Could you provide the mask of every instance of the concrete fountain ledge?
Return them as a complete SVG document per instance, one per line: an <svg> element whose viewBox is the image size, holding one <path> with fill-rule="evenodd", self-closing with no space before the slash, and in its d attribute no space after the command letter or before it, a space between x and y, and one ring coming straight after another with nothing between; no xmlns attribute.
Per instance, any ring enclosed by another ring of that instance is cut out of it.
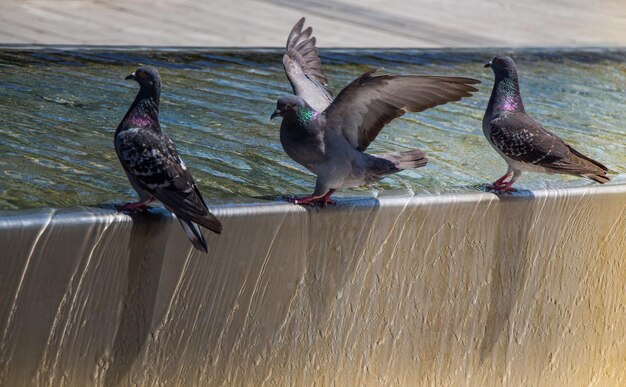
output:
<svg viewBox="0 0 626 387"><path fill-rule="evenodd" d="M598 187L534 191L501 197L487 193L429 196L408 196L342 201L337 209L307 210L289 204L273 203L226 205L213 208L225 226L223 235L208 234L209 256L193 251L177 223L163 211L133 217L98 208L10 212L0 217L0 385L218 385L400 384L473 385L499 384L588 385L626 385L626 184Z"/></svg>

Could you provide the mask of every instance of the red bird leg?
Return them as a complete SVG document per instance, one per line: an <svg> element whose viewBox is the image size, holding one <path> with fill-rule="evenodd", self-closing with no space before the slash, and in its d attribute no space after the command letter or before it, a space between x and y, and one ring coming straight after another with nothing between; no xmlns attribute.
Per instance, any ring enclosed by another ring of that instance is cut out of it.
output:
<svg viewBox="0 0 626 387"><path fill-rule="evenodd" d="M326 207L327 205L331 205L336 206L336 202L329 197L335 192L335 189L330 189L328 193L321 197L320 202L321 200L321 205L322 207Z"/></svg>
<svg viewBox="0 0 626 387"><path fill-rule="evenodd" d="M318 204L325 208L329 204L336 205L335 201L329 198L335 192L334 188L327 193L323 196L319 196L311 195L299 198L291 197L285 197L285 201L286 200L295 204L302 205L314 206Z"/></svg>
<svg viewBox="0 0 626 387"><path fill-rule="evenodd" d="M284 197L284 199L292 203L297 204L314 206L315 204L315 200L319 199L320 197L312 195L307 195L309 196L299 197Z"/></svg>
<svg viewBox="0 0 626 387"><path fill-rule="evenodd" d="M145 201L141 201L130 203L125 204L120 207L119 210L122 211L145 211L148 207L149 204L155 199L151 197L151 198Z"/></svg>
<svg viewBox="0 0 626 387"><path fill-rule="evenodd" d="M512 188L512 185L517 181L513 179L512 180L506 183L505 183L501 186L500 186L499 190L504 193L509 192L514 192L518 191L514 188Z"/></svg>
<svg viewBox="0 0 626 387"><path fill-rule="evenodd" d="M487 189L494 190L501 190L502 187L508 185L506 184L510 184L504 182L505 180L513 175L513 172L507 172L507 173L490 185L487 186Z"/></svg>

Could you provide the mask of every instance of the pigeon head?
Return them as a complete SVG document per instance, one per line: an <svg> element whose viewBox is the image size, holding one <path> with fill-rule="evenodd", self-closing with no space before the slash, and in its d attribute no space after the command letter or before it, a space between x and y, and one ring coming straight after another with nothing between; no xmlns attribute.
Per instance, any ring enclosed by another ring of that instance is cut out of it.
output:
<svg viewBox="0 0 626 387"><path fill-rule="evenodd" d="M140 88L132 104L119 126L117 131L124 130L134 127L145 128L151 128L160 131L160 127L158 118L161 84L159 73L155 68L149 67L140 67L134 72L126 77L127 80L134 80L139 83Z"/></svg>
<svg viewBox="0 0 626 387"><path fill-rule="evenodd" d="M513 59L507 56L495 56L493 60L487 63L484 67L491 68L496 75L507 75L512 73L516 73L516 67Z"/></svg>
<svg viewBox="0 0 626 387"><path fill-rule="evenodd" d="M139 83L142 88L147 88L151 89L160 90L161 84L160 76L156 68L150 67L139 67L136 71L129 75L124 78L127 80L134 80Z"/></svg>
<svg viewBox="0 0 626 387"><path fill-rule="evenodd" d="M272 114L270 118L271 120L277 116L285 117L287 115L291 112L297 112L302 108L306 108L306 110L313 110L306 102L303 98L293 95L287 95L289 96L284 96L278 99L275 111Z"/></svg>
<svg viewBox="0 0 626 387"><path fill-rule="evenodd" d="M494 85L487 109L488 112L497 111L516 111L525 112L520 90L517 70L514 62L509 56L495 56L493 60L485 65L493 70L495 77Z"/></svg>

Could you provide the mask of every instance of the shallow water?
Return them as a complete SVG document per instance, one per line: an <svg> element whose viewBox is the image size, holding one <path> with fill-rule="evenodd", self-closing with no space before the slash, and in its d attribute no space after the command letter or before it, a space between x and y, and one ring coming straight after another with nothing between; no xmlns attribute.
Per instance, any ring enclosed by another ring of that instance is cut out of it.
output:
<svg viewBox="0 0 626 387"><path fill-rule="evenodd" d="M312 192L315 178L283 153L278 137L279 120L268 121L277 97L291 91L283 72L278 50L233 51L223 50L166 50L154 51L85 49L72 51L0 48L0 210L49 206L59 207L123 202L134 199L134 193L121 169L112 144L114 130L135 96L137 85L123 79L141 63L158 67L164 82L160 117L163 129L170 134L208 201L233 201L239 198ZM409 188L418 194L475 190L502 175L506 168L504 161L493 151L482 134L481 121L493 81L492 71L481 66L497 53L513 54L518 64L525 104L528 112L582 152L605 163L613 172L613 183L626 182L626 50L519 50L514 52L481 50L322 50L322 60L335 94L349 81L372 67L384 67L386 71L471 76L483 81L476 96L416 114L408 114L388 125L368 150L373 153L416 148L423 149L431 160L427 167L390 176L375 186L344 192L349 195ZM561 187L591 185L590 181L574 177L528 174L517 184L524 188Z"/></svg>

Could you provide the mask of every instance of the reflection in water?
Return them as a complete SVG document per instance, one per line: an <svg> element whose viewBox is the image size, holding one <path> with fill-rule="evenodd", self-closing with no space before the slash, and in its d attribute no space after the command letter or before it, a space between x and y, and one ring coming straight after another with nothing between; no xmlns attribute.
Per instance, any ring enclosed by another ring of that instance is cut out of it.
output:
<svg viewBox="0 0 626 387"><path fill-rule="evenodd" d="M0 49L0 209L87 204L131 200L134 194L118 164L112 144L113 132L135 95L136 85L122 78L140 64L156 65L163 76L162 125L174 140L206 197L219 199L309 192L315 178L288 158L281 148L278 138L279 124L268 119L278 96L290 92L280 61L280 51L169 50L159 51L38 50ZM425 168L404 172L384 179L377 188L385 189L410 187L415 192L458 192L493 180L505 172L506 166L487 143L482 134L481 121L492 84L492 73L481 66L496 53L489 51L396 50L392 51L360 50L323 50L324 67L335 92L361 73L373 67L383 67L390 72L434 73L476 77L484 81L477 96L418 114L409 114L388 126L371 148L371 153L419 148L426 151L431 163ZM624 141L626 114L626 50L555 51L551 50L522 50L513 53L519 65L522 89L529 112L582 152L603 162L620 175L614 181L626 181L626 145ZM594 183L572 177L528 175L520 181L523 188L590 185Z"/></svg>

